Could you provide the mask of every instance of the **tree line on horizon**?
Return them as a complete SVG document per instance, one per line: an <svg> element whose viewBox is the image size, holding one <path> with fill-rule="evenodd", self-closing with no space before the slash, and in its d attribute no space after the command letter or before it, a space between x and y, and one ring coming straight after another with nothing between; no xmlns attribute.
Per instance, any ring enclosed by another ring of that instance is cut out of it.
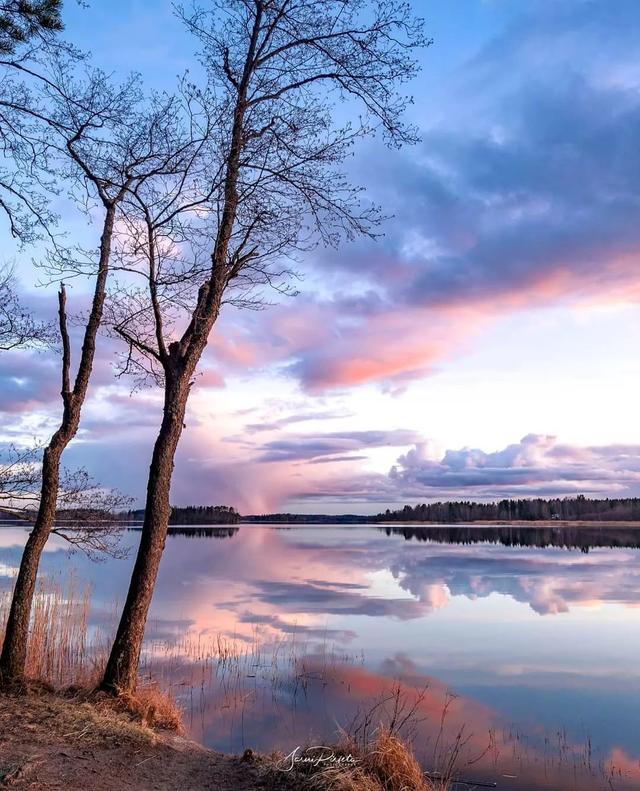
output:
<svg viewBox="0 0 640 791"><path fill-rule="evenodd" d="M235 508L228 506L200 506L172 507L169 525L261 523L286 524L361 524L382 522L409 521L442 524L484 521L595 521L640 521L640 498L590 498L581 494L574 497L554 498L523 498L486 502L465 500L424 503L393 510L389 509L374 516L358 514L320 514L279 512L249 515L242 515ZM143 519L144 510L130 510L122 517L130 520Z"/></svg>
<svg viewBox="0 0 640 791"><path fill-rule="evenodd" d="M201 525L224 524L236 524L241 521L241 516L233 507L222 505L214 506L190 506L182 507L172 506L168 525ZM118 515L121 521L131 522L142 521L144 517L144 509L131 509Z"/></svg>
<svg viewBox="0 0 640 791"><path fill-rule="evenodd" d="M388 509L375 515L355 514L333 514L279 512L243 515L232 506L222 505L172 506L168 524L174 526L252 523L291 524L361 524L385 522L419 522L439 524L455 524L463 522L494 521L554 521L640 521L640 498L593 498L577 495L576 497L503 499L499 501L483 502L465 500L424 503L393 510ZM86 530L93 529L101 523L135 523L144 521L145 509L131 509L116 512L113 508L90 508L77 507L57 509L56 523L83 526ZM33 521L38 513L34 510L14 511L0 508L0 516L7 518L21 516L27 521Z"/></svg>
<svg viewBox="0 0 640 791"><path fill-rule="evenodd" d="M409 521L445 523L484 521L539 521L546 520L625 521L640 521L640 498L589 498L583 495L573 497L553 498L505 499L493 502L451 501L418 504L414 506L406 505L401 509L386 511L377 515L378 521Z"/></svg>

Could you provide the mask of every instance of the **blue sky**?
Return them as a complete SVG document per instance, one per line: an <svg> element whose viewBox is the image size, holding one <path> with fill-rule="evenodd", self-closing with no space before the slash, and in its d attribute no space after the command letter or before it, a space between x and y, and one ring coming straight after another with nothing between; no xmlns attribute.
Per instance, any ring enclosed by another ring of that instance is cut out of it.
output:
<svg viewBox="0 0 640 791"><path fill-rule="evenodd" d="M352 166L353 177L394 217L385 224L383 240L345 245L338 251L316 251L304 261L300 296L259 314L228 311L215 328L192 401L176 469L173 492L174 502L226 502L247 510L378 510L389 505L454 496L485 498L583 492L596 495L640 494L640 429L635 418L639 387L637 352L639 336L638 280L640 156L636 140L640 111L639 6L634 2L463 0L456 2L414 2L435 42L422 56L423 71L411 87L415 100L409 115L422 130L422 142L409 150L390 151L374 140L359 145ZM66 36L92 53L95 64L121 75L138 70L149 87L170 88L185 68L199 74L191 42L165 2L120 2L82 7L66 3ZM98 374L79 437L69 451L70 460L87 465L104 483L117 484L140 499L159 411L159 393L149 390L129 396L130 385L111 376L112 345L105 340ZM52 362L28 353L0 361L8 438L47 434L58 410L54 374ZM38 305L53 296L38 292Z"/></svg>

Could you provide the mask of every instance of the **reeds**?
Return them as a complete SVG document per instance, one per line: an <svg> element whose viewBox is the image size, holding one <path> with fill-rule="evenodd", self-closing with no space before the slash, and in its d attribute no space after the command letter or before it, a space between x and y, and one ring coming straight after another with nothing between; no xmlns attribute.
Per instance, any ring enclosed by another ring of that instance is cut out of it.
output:
<svg viewBox="0 0 640 791"><path fill-rule="evenodd" d="M101 676L117 620L117 607L100 620L100 626L89 622L90 588L71 575L59 575L39 580L33 604L27 662L27 679L44 683L61 692L73 688L80 698L129 714L133 720L150 726L181 731L183 721L192 733L204 732L211 717L244 747L246 723L266 709L285 703L292 711L307 704L318 690L340 683L346 664L356 665L364 661L360 655L346 655L327 644L307 643L296 632L267 640L257 626L250 637L209 634L189 629L153 639L155 624L151 619L143 651L138 688L134 695L123 695L118 700L92 693ZM372 700L358 703L355 718L345 724L337 750L357 755L357 764L328 766L308 778L319 791L395 791L409 789L440 791L451 787L459 775L488 763L497 773L499 764L519 772L521 766L540 763L552 774L573 770L576 775L607 777L617 770L612 761L601 755L594 756L590 739L583 748L570 742L565 732L543 737L545 742L510 729L489 729L486 749L476 740L469 745L469 732L459 719L447 722L454 698L446 693L441 713L424 725L427 707L422 706L427 691L389 680L389 686ZM10 591L0 592L0 638L10 603ZM409 745L415 745L424 764L434 769L425 776Z"/></svg>
<svg viewBox="0 0 640 791"><path fill-rule="evenodd" d="M310 679L334 662L347 660L345 656L336 657L327 647L322 654L321 669L307 670L304 661L307 646L294 635L265 644L255 630L252 639L232 639L216 634L207 635L188 630L175 638L150 639L145 642L141 659L140 680L135 695L122 695L115 705L128 710L136 719L152 726L180 730L185 713L177 698L182 697L194 716L194 691L201 692L196 707L204 708L209 694L214 688L221 694L217 701L224 710L237 711L246 705L248 690L270 689L272 694L284 690L294 698L305 691ZM71 689L82 693L95 688L100 680L117 620L117 611L99 627L89 624L91 585L80 585L73 574L44 577L39 579L32 607L26 671L27 680L44 683L59 691ZM4 638L4 628L11 601L11 590L0 593L0 638Z"/></svg>
<svg viewBox="0 0 640 791"><path fill-rule="evenodd" d="M363 745L345 740L337 749L341 756L348 756L349 760L336 761L312 771L304 778L302 787L311 791L448 791L451 787L447 781L441 780L434 781L426 777L409 745L387 727L380 725L369 743Z"/></svg>
<svg viewBox="0 0 640 791"><path fill-rule="evenodd" d="M128 713L137 721L152 727L182 731L186 708L204 710L213 697L220 710L244 716L248 698L254 700L259 693L274 696L284 694L289 701L306 695L310 683L328 683L334 666L359 660L322 645L309 662L310 647L296 633L265 643L256 628L251 639L226 638L217 634L205 635L189 630L173 639L150 639L145 643L141 665L141 678L135 694L124 694L115 700L91 693L101 676L116 619L100 628L89 626L90 585L80 585L73 575L60 575L39 580L33 604L28 651L27 674L29 680L42 682L60 691L71 689L81 698ZM314 780L319 788L348 790L352 781L353 788L392 791L414 788L420 791L435 788L425 778L415 758L398 732L415 713L413 706L406 710L398 691L393 699L392 715L386 726L379 727L372 742L369 729L380 704L375 705L370 717L343 739L359 757L357 768L353 772L336 770ZM6 619L10 603L10 591L0 594L0 630Z"/></svg>
<svg viewBox="0 0 640 791"><path fill-rule="evenodd" d="M90 584L79 586L74 576L70 574L63 579L59 576L42 579L38 583L32 607L26 669L27 681L43 683L59 691L73 691L81 698L88 699L99 681L108 653L109 635L95 629L89 639ZM127 712L135 720L150 727L179 731L183 731L183 713L170 689L152 681L141 681L135 692L120 696L114 700L104 696L92 697L93 701L116 710ZM10 590L0 593L0 637L4 638L4 629L11 599Z"/></svg>
<svg viewBox="0 0 640 791"><path fill-rule="evenodd" d="M95 669L92 658L94 650L87 644L87 636L91 589L89 585L79 586L74 576L69 574L64 580L60 577L47 578L38 582L32 608L27 659L26 674L29 679L41 681L57 688L73 685L84 685ZM0 594L0 635L4 638L4 630L12 593L6 590Z"/></svg>

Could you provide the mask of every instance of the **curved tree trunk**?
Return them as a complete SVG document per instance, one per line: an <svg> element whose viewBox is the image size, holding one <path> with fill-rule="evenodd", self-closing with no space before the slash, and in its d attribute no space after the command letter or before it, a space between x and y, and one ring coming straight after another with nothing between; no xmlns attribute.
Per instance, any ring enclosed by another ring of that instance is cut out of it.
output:
<svg viewBox="0 0 640 791"><path fill-rule="evenodd" d="M242 78L237 87L238 93L234 110L234 118L225 178L224 200L219 229L211 256L212 268L210 279L200 287L197 303L188 326L180 341L171 342L167 355L162 358L165 375L165 393L163 421L154 448L150 469L141 540L124 608L100 688L112 694L134 690L146 622L166 538L170 513L170 489L176 449L183 427L191 377L197 366L219 312L226 281L225 268L238 205L237 187L242 149L244 116L247 109L246 98L250 75L250 66L254 58L262 17L262 9L260 3L254 22ZM156 332L161 331L156 312ZM152 304L156 305L155 294L151 291Z"/></svg>
<svg viewBox="0 0 640 791"><path fill-rule="evenodd" d="M59 428L53 436L43 455L41 492L37 518L24 549L11 603L0 660L0 681L12 682L22 679L25 673L31 610L40 558L54 525L59 489L59 470L62 453L77 432L94 360L96 339L102 317L115 215L115 204L107 206L101 240L99 264L91 311L86 326L80 360L73 390L70 386L70 345L66 322L65 288L62 284L59 296L59 319L63 346L62 383L63 417Z"/></svg>
<svg viewBox="0 0 640 791"><path fill-rule="evenodd" d="M135 690L138 667L147 617L165 544L170 513L170 489L176 449L182 432L189 389L189 375L183 370L177 373L167 369L163 420L154 448L150 469L141 538L127 596L116 635L100 687L111 694Z"/></svg>
<svg viewBox="0 0 640 791"><path fill-rule="evenodd" d="M24 549L19 570L14 589L12 601L6 627L6 634L0 661L0 676L4 680L16 680L24 674L27 652L27 642L30 614L40 556L43 550L50 532L49 525L53 524L55 517L59 480L59 463L63 447L57 435L44 452L42 468L42 494L37 518Z"/></svg>

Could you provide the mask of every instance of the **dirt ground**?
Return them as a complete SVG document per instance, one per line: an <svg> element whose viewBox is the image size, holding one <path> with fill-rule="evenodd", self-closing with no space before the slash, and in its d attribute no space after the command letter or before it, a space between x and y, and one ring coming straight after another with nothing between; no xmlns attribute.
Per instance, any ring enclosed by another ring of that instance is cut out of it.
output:
<svg viewBox="0 0 640 791"><path fill-rule="evenodd" d="M219 791L244 791L274 787L266 779L261 759L245 759L216 753L175 735L156 732L130 721L125 715L85 702L64 699L46 692L19 694L0 693L0 788L78 791L168 790L193 791L212 789Z"/></svg>

